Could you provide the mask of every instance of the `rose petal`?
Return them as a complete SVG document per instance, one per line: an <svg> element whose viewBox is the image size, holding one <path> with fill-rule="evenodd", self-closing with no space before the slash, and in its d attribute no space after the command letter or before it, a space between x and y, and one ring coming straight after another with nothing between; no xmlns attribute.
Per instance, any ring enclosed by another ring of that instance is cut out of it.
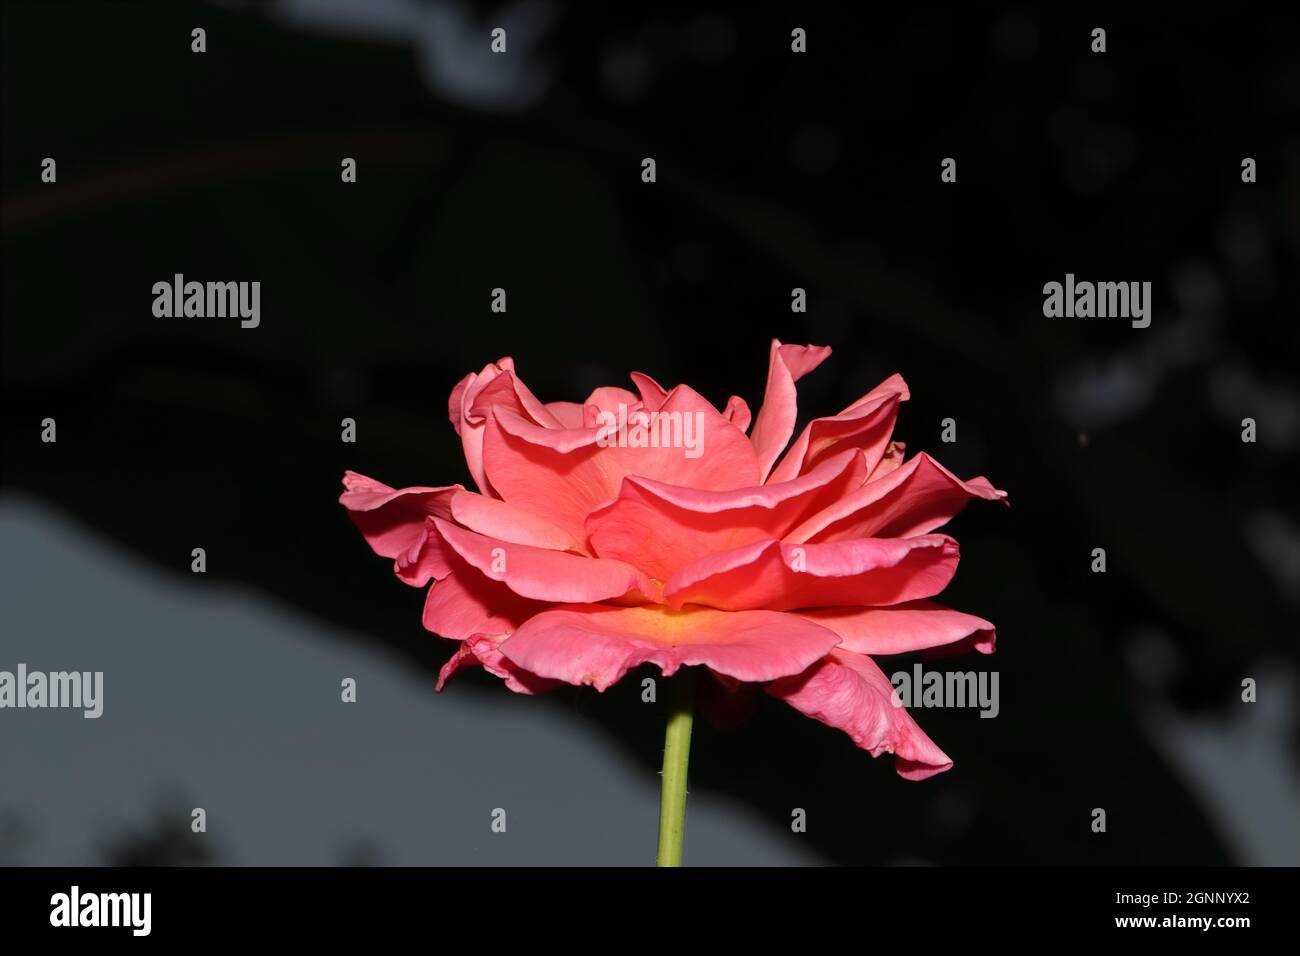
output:
<svg viewBox="0 0 1300 956"><path fill-rule="evenodd" d="M905 443L894 440L889 443L883 456L875 468L870 473L867 481L873 481L883 477L894 471L902 465L905 457Z"/></svg>
<svg viewBox="0 0 1300 956"><path fill-rule="evenodd" d="M780 610L836 606L886 606L933 596L947 586L956 570L959 557L957 542L946 535L928 535L904 539L860 539L822 544L793 545L774 541L760 542L704 558L678 571L664 585L664 600L673 608L692 602L722 609L766 608Z"/></svg>
<svg viewBox="0 0 1300 956"><path fill-rule="evenodd" d="M467 666L481 666L490 673L501 678L507 687L516 693L527 694L540 693L558 686L560 682L538 677L529 673L505 658L500 652L497 640L489 636L477 635L463 641L456 651L440 670L435 690L441 692L447 681L457 672Z"/></svg>
<svg viewBox="0 0 1300 956"><path fill-rule="evenodd" d="M434 583L428 590L423 611L423 626L432 633L449 639L464 640L476 635L502 635L511 633L531 617L547 608L548 604L522 598L503 584L489 579L453 555L453 569L450 575Z"/></svg>
<svg viewBox="0 0 1300 956"><path fill-rule="evenodd" d="M488 363L480 373L467 376L453 390L449 403L449 414L461 440L467 465L480 491L486 494L492 493L482 462L483 431L492 408L499 406L509 408L542 427L557 428L561 426L554 416L517 377L512 358L504 357L496 363Z"/></svg>
<svg viewBox="0 0 1300 956"><path fill-rule="evenodd" d="M635 394L623 388L606 386L595 388L583 403L585 409L594 409L598 412L607 412L618 415L620 408L626 411L643 404L642 400Z"/></svg>
<svg viewBox="0 0 1300 956"><path fill-rule="evenodd" d="M621 561L586 556L511 543L479 534L435 518L435 527L445 543L468 564L490 579L501 582L521 597L550 602L583 603L622 599L651 599L655 590L637 569Z"/></svg>
<svg viewBox="0 0 1300 956"><path fill-rule="evenodd" d="M992 653L996 638L994 626L984 619L923 600L887 607L856 608L850 607L826 608L797 612L802 616L831 630L842 638L841 649L864 654L881 655L898 654L946 645L972 638L974 647L982 653Z"/></svg>
<svg viewBox="0 0 1300 956"><path fill-rule="evenodd" d="M554 416L562 428L580 428L584 426L585 416L584 404L575 402L551 402L546 405L547 410Z"/></svg>
<svg viewBox="0 0 1300 956"><path fill-rule="evenodd" d="M747 431L751 422L751 411L744 399L733 395L729 399L722 416L743 433Z"/></svg>
<svg viewBox="0 0 1300 956"><path fill-rule="evenodd" d="M451 517L450 503L455 494L464 490L462 486L393 488L355 472L346 470L343 479L344 491L338 499L348 511L349 516L375 552L381 556L395 559L395 571L406 580L403 569L415 561L426 542L426 521L432 516Z"/></svg>
<svg viewBox="0 0 1300 956"><path fill-rule="evenodd" d="M828 456L849 448L861 448L869 471L874 470L890 443L899 403L909 397L908 389L901 376L894 375L836 416L815 419L808 424L770 476L769 482L786 481L809 470Z"/></svg>
<svg viewBox="0 0 1300 956"><path fill-rule="evenodd" d="M626 477L616 500L592 512L585 524L593 551L601 556L619 559L633 564L656 579L665 580L683 566L701 558L759 540L780 539L806 517L820 512L863 482L866 468L858 451L849 451L828 461L793 481L725 491L710 491L679 487L636 477Z"/></svg>
<svg viewBox="0 0 1300 956"><path fill-rule="evenodd" d="M684 416L690 416L696 458L690 448L620 447L619 441L598 429L542 429L505 410L496 413L486 426L484 447L485 467L492 486L503 499L562 528L579 540L585 540L584 520L591 511L616 497L624 476L635 475L673 484L705 489L727 489L759 484L757 460L747 438L697 394L681 386L672 391L656 415L675 416L660 421L685 423Z"/></svg>
<svg viewBox="0 0 1300 956"><path fill-rule="evenodd" d="M426 516L424 526L418 539L414 541L406 552L397 556L394 562L394 572L399 579L414 587L423 587L433 580L441 580L450 575L455 554L446 545L438 533L432 516Z"/></svg>
<svg viewBox="0 0 1300 956"><path fill-rule="evenodd" d="M830 347L784 345L774 338L770 346L768 374L764 399L754 423L751 439L758 457L762 480L766 480L774 464L790 440L797 418L797 396L795 382L816 368L831 352Z"/></svg>
<svg viewBox="0 0 1300 956"><path fill-rule="evenodd" d="M807 716L846 732L857 746L877 756L887 752L896 754L896 771L905 779L920 780L951 769L952 762L919 727L903 707L894 705L894 690L887 677L869 657L837 649L803 674L777 681L768 687L768 693L785 701Z"/></svg>
<svg viewBox="0 0 1300 956"><path fill-rule="evenodd" d="M473 424L484 424L491 410L500 407L508 408L540 426L548 428L559 428L560 424L544 403L540 402L518 376L514 369L513 361L507 357L499 361L501 369L496 376L485 379L480 377L478 387L472 386L467 390L466 419Z"/></svg>
<svg viewBox="0 0 1300 956"><path fill-rule="evenodd" d="M450 498L450 515L456 522L473 531L511 543L561 551L581 551L585 548L575 537L559 526L507 502L468 491L461 491Z"/></svg>
<svg viewBox="0 0 1300 956"><path fill-rule="evenodd" d="M638 372L633 372L630 376L637 388L645 408L652 411L660 409L670 392L648 375Z"/></svg>
<svg viewBox="0 0 1300 956"><path fill-rule="evenodd" d="M996 489L983 477L963 482L927 454L921 453L896 470L853 491L790 533L787 540L798 542L815 540L822 542L864 537L907 537L930 532L946 524L973 498L1004 500L1007 493Z"/></svg>
<svg viewBox="0 0 1300 956"><path fill-rule="evenodd" d="M666 677L682 666L705 665L715 672L745 682L766 681L803 671L839 641L833 633L797 616L767 611L724 612L695 607L674 611L658 606L611 608L595 605L575 605L551 609L530 619L500 645L504 656L531 673L575 684L590 684L602 691L617 681L630 669L646 662L658 665Z"/></svg>

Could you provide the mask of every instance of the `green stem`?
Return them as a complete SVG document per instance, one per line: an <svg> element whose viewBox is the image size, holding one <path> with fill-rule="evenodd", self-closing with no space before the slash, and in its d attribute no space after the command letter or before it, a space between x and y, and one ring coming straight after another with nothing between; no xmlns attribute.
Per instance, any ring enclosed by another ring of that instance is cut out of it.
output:
<svg viewBox="0 0 1300 956"><path fill-rule="evenodd" d="M663 764L660 821L657 865L661 867L677 867L681 866L690 743L693 715L695 675L691 669L684 669L674 682L675 693L666 728Z"/></svg>

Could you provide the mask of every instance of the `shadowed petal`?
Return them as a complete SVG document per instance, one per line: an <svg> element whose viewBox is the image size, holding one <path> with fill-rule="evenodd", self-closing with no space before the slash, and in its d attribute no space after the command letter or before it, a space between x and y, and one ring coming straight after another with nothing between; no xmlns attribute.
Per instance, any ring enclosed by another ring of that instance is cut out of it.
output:
<svg viewBox="0 0 1300 956"><path fill-rule="evenodd" d="M886 753L896 754L896 771L905 779L920 780L951 769L952 762L919 727L904 708L894 704L894 690L887 677L869 657L836 649L805 673L775 682L766 690L808 716L847 733L857 746L876 756Z"/></svg>
<svg viewBox="0 0 1300 956"><path fill-rule="evenodd" d="M397 578L414 587L423 587L433 580L441 580L450 574L455 555L438 534L433 516L426 516L423 530L407 551L397 556L394 562L394 570Z"/></svg>
<svg viewBox="0 0 1300 956"><path fill-rule="evenodd" d="M500 582L492 581L453 555L452 573L428 587L423 613L423 626L431 632L447 639L464 640L476 635L502 635L511 633L533 615L547 608L548 604L520 597Z"/></svg>
<svg viewBox="0 0 1300 956"><path fill-rule="evenodd" d="M450 502L456 494L465 490L459 485L436 487L412 487L396 489L352 471L346 471L343 478L344 491L339 500L348 511L349 516L375 552L381 556L395 559L394 570L403 580L411 581L411 566L417 563L426 543L426 523L431 516L451 518Z"/></svg>

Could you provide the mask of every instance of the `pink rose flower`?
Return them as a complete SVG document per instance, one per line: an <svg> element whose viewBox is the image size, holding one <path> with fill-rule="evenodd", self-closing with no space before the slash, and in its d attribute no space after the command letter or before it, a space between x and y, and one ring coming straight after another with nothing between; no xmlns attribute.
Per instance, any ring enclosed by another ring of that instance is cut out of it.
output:
<svg viewBox="0 0 1300 956"><path fill-rule="evenodd" d="M796 424L796 383L829 356L830 348L772 343L764 402L754 418L744 400L733 396L721 412L685 384L667 390L643 373L630 376L636 390L599 387L583 402L541 402L521 381L509 357L465 377L451 392L449 412L478 492L456 485L395 489L349 470L340 500L375 552L394 561L395 574L409 585L428 588L422 623L429 631L460 644L440 674L438 687L463 666L481 666L519 693L537 693L562 682L606 689L640 664L653 663L669 676L682 666L704 667L728 689L757 684L806 715L844 731L872 756L893 752L901 776L919 780L950 768L952 762L892 699L894 688L872 657L964 643L988 654L996 638L990 622L933 603L957 570L958 544L936 532L972 498L1006 498L982 476L963 482L925 453L907 459L891 437L899 403L910 397L901 376L892 376L837 415L811 421L787 449Z"/></svg>

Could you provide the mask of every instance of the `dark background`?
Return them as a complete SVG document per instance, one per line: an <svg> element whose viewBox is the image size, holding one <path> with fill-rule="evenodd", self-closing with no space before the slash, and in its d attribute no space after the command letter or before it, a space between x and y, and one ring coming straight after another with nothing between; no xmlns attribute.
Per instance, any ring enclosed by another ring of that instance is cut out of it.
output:
<svg viewBox="0 0 1300 956"><path fill-rule="evenodd" d="M43 609L85 609L108 686L140 688L111 745L127 749L177 716L156 685L259 670L258 649L233 661L221 633L170 629L157 674L114 677L118 650L164 635L148 606L122 607L30 553L47 520L66 525L181 600L270 600L339 656L400 668L425 696L452 646L420 628L421 594L397 583L335 504L344 467L399 485L469 481L445 408L448 391L463 374L507 354L543 400L576 399L635 370L694 387L720 405L734 392L759 409L769 338L834 346L834 356L799 387L802 416L834 413L895 370L910 382L896 437L1009 491L1012 507L974 506L953 525L965 558L943 601L998 624L1001 716L922 710L915 717L956 764L931 782L909 784L836 733L771 700L736 732L699 727L692 767L692 805L724 807L710 828L739 815L776 841L766 862L1298 863L1295 678L1300 580L1296 258L1300 217L1297 21L1246 7L1142 17L1021 7L855 13L799 5L773 10L616 13L567 5L300 2L276 4L6 2L3 6L3 555L8 580L0 667L87 668ZM461 794L412 829L482 829L502 787L524 807L562 806L572 825L522 854L470 845L416 862L650 862L663 716L638 700L639 681L516 700L494 679L470 673L429 704L420 733L437 740L443 715L506 709L619 762L648 796L632 811L547 764L545 732L527 757L475 717L460 743L494 764L494 791L440 764L427 767L430 794ZM101 766L77 740L95 722L5 713L0 738L14 773L0 774L0 856L16 862L244 862L258 859L188 833L188 810L203 793L143 799L113 777L193 788L178 764ZM287 667L260 703L270 722L223 738L226 785L265 793L223 826L273 829L294 813L259 776L252 750L284 769L297 744L275 751L277 703L310 679ZM1085 280L1153 282L1153 324L1042 317L1042 286L1070 272ZM178 272L197 280L260 280L263 321L154 318L151 285ZM100 840L56 858L42 848L42 799L80 785L65 813L108 817ZM386 817L398 780L338 758L367 783L346 799L345 819ZM605 860L584 819L638 829L642 858ZM325 670L311 705L336 715L339 672ZM386 850L366 845L333 861L385 862ZM210 572L196 583L189 566L192 547L206 547ZM488 53L490 28L508 28L508 54ZM791 807L808 809L809 833L788 833ZM58 159L58 184L39 182L43 157ZM790 53L792 27L808 30L808 54ZM342 417L357 419L358 444L339 442ZM357 158L358 183L340 183L342 157ZM940 160L957 158L958 183L940 183ZM58 444L40 443L42 418L58 420ZM385 746L381 719L355 751ZM490 290L507 289L508 313L489 312ZM792 287L807 289L808 313L790 313ZM1246 676L1259 681L1259 704L1239 701ZM190 53L192 27L206 28L208 53ZM1089 52L1094 26L1107 28L1108 52ZM1090 572L1092 548L1107 549L1108 573ZM1090 832L1092 808L1107 809L1108 833ZM643 156L657 159L658 183L640 181ZM1258 183L1240 181L1244 156L1258 160ZM234 681L231 709L260 692ZM939 441L943 418L957 419L957 443ZM1258 442L1240 441L1245 416L1258 421ZM541 808L519 827L550 828ZM349 840L322 822L319 842ZM288 848L275 861L315 861Z"/></svg>

